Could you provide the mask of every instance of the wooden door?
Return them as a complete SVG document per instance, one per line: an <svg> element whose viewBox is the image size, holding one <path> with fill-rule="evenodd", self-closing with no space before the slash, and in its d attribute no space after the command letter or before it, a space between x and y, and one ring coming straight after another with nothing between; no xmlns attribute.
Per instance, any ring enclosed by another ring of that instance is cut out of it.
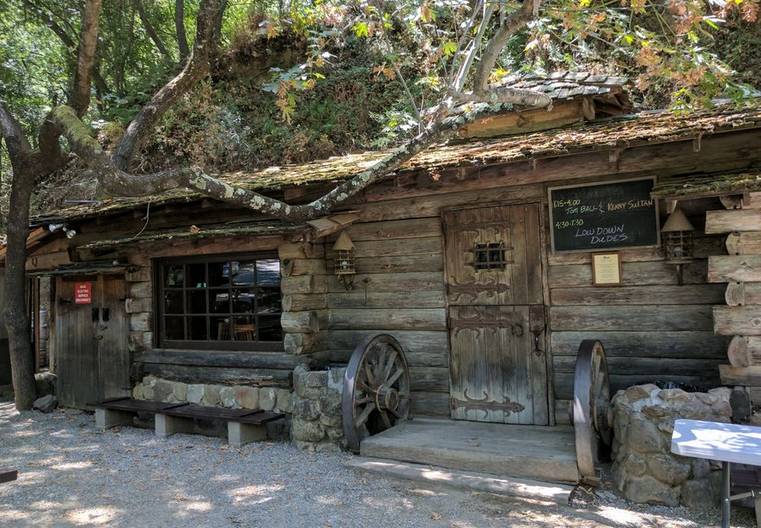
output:
<svg viewBox="0 0 761 528"><path fill-rule="evenodd" d="M58 377L58 397L61 404L70 407L85 408L87 404L109 398L128 396L130 392L129 373L130 364L127 346L127 323L125 309L126 284L122 277L100 275L96 277L59 277L56 284L55 335L56 373ZM92 286L92 301L86 304L76 304L74 290L77 282L90 282Z"/></svg>
<svg viewBox="0 0 761 528"><path fill-rule="evenodd" d="M479 421L545 425L549 424L545 318L542 282L540 204L517 205L471 208L447 211L444 215L445 243L445 259L450 337L450 397L452 418Z"/></svg>

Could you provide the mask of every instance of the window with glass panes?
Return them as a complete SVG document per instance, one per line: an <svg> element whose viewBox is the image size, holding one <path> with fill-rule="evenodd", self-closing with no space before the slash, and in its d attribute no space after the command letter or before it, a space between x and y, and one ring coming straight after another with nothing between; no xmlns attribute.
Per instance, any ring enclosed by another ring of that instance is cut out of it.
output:
<svg viewBox="0 0 761 528"><path fill-rule="evenodd" d="M158 270L159 289L160 345L166 347L195 345L205 348L257 348L257 344L282 341L282 332L280 324L281 306L280 279L280 264L276 255L231 257L161 261Z"/></svg>

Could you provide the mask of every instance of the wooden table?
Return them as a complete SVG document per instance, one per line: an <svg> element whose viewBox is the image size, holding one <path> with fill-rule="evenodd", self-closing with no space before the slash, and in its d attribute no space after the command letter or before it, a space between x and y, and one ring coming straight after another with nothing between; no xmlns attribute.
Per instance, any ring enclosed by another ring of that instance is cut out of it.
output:
<svg viewBox="0 0 761 528"><path fill-rule="evenodd" d="M732 501L754 496L756 509L757 523L761 514L761 493L755 490L730 497L731 463L761 466L761 427L757 427L713 422L681 419L675 421L671 447L671 452L683 456L713 460L722 462L722 528L728 528L730 520L730 505Z"/></svg>

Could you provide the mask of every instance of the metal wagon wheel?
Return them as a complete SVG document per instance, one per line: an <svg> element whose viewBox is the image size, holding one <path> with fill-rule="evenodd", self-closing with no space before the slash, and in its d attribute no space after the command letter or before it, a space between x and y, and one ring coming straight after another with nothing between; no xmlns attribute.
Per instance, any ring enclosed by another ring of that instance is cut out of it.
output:
<svg viewBox="0 0 761 528"><path fill-rule="evenodd" d="M400 421L408 418L409 414L410 382L409 371L403 348L396 339L389 335L383 334L366 339L356 347L352 355L344 377L342 404L343 428L348 448L358 453L361 440L366 437L390 428Z"/></svg>
<svg viewBox="0 0 761 528"><path fill-rule="evenodd" d="M607 363L603 346L598 340L583 340L580 346L576 360L574 382L574 397L572 411L572 421L574 428L577 462L582 481L594 485L600 484L597 468L599 461L607 456L612 440L610 409L610 393Z"/></svg>

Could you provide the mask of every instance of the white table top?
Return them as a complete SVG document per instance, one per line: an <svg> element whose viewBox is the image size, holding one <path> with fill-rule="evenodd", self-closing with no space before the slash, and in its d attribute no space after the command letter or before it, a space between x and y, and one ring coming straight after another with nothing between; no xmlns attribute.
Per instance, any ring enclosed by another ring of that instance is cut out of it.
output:
<svg viewBox="0 0 761 528"><path fill-rule="evenodd" d="M675 421L671 447L673 453L684 456L720 461L761 466L761 427L692 420L680 419Z"/></svg>

